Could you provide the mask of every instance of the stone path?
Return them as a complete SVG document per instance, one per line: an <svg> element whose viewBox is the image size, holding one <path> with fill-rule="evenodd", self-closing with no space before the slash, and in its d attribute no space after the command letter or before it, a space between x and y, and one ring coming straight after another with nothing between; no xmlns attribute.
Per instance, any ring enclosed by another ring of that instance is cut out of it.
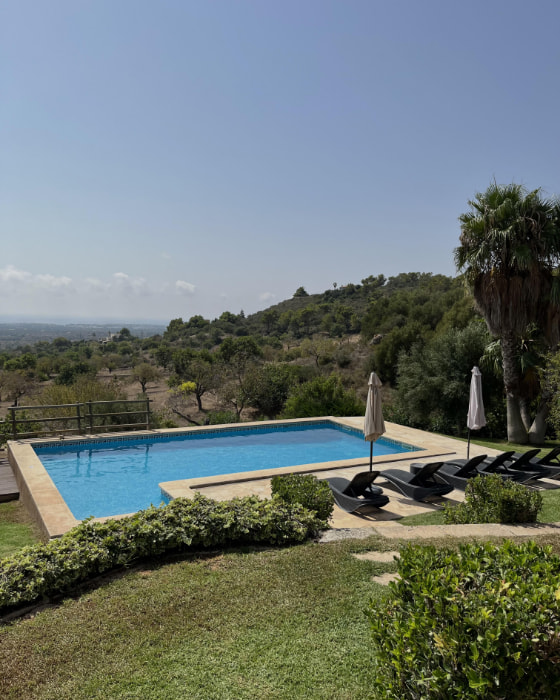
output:
<svg viewBox="0 0 560 700"><path fill-rule="evenodd" d="M393 522L377 523L374 527L362 528L348 528L324 531L319 538L319 542L329 542L344 539L363 539L373 535L379 535L389 539L416 540L454 538L523 537L532 537L544 535L560 535L560 523L515 525L511 524L476 524L454 525L406 526Z"/></svg>

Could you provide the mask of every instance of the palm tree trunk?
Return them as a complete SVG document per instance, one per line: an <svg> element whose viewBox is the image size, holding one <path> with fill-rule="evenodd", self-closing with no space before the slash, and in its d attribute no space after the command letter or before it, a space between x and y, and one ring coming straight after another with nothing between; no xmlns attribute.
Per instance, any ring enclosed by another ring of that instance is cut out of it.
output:
<svg viewBox="0 0 560 700"><path fill-rule="evenodd" d="M530 410L530 402L525 398L519 398L519 404L521 416L525 429L529 431L533 421L532 420Z"/></svg>
<svg viewBox="0 0 560 700"><path fill-rule="evenodd" d="M519 374L516 355L517 349L517 339L515 335L511 330L503 334L501 338L503 365L504 384L506 393L507 421L507 433L508 441L523 444L528 443L528 432L522 420L519 399Z"/></svg>
<svg viewBox="0 0 560 700"><path fill-rule="evenodd" d="M529 431L529 443L537 445L541 445L544 443L545 439L547 424L546 419L550 409L550 405L548 402L543 405L542 404L537 413Z"/></svg>

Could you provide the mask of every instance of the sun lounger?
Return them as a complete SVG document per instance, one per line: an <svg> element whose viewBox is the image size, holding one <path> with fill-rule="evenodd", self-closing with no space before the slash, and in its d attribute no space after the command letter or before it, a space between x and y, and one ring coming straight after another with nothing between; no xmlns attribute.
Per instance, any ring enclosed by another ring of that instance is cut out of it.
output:
<svg viewBox="0 0 560 700"><path fill-rule="evenodd" d="M476 467L487 458L486 454L474 456L469 459L463 459L459 458L455 460L450 460L443 462L443 464L434 474L435 480L447 483L443 477L441 470L447 465L452 465L455 467L454 471L459 468L461 468L461 476L467 476L471 474L476 475ZM411 463L410 468L411 472L416 474L427 465L424 463Z"/></svg>
<svg viewBox="0 0 560 700"><path fill-rule="evenodd" d="M533 461L533 458L539 453L540 449L534 449L521 453L514 453L511 460L506 461L504 466L507 471L524 473L527 478L523 481L529 481L532 479L544 478L551 475L551 468L544 466Z"/></svg>
<svg viewBox="0 0 560 700"><path fill-rule="evenodd" d="M382 471L379 475L387 480L406 496L417 501L424 501L426 498L446 495L453 490L453 486L449 484L436 481L434 476L443 464L442 462L436 462L423 465L421 469L413 473L399 469L390 469Z"/></svg>
<svg viewBox="0 0 560 700"><path fill-rule="evenodd" d="M540 474L539 478L547 477L550 478L558 478L560 475L560 463L559 459L560 451L560 447L555 447L542 457L535 459L534 456L538 453L539 449L535 451L531 450L526 453L514 453L514 458L519 459L528 453L533 455L527 465L527 469L541 473ZM545 469L549 472L546 475L542 473L542 469Z"/></svg>
<svg viewBox="0 0 560 700"><path fill-rule="evenodd" d="M503 454L487 462L483 460L476 463L476 458L467 461L463 464L458 464L452 461L445 462L438 472L438 475L448 483L461 490L465 490L468 480L479 475L486 476L494 473L498 474L501 478L521 481L526 478L524 474L520 473L507 472L502 467L505 458Z"/></svg>
<svg viewBox="0 0 560 700"><path fill-rule="evenodd" d="M351 482L341 477L333 477L326 480L330 487L336 504L342 509L350 513L355 512L365 507L370 506L379 508L388 504L390 499L380 491L379 493L367 493L361 496L357 496L353 495L354 491L350 486ZM372 480L380 473L378 472L370 472L374 475Z"/></svg>
<svg viewBox="0 0 560 700"><path fill-rule="evenodd" d="M560 447L555 447L550 450L547 454L540 458L532 461L538 464L545 466L556 466L560 467ZM520 453L515 453L516 457Z"/></svg>
<svg viewBox="0 0 560 700"><path fill-rule="evenodd" d="M369 495L378 495L384 492L382 488L373 484L376 478L379 474L379 471L371 471L366 472L361 472L355 475L349 483L347 488L345 490L345 494L357 497Z"/></svg>

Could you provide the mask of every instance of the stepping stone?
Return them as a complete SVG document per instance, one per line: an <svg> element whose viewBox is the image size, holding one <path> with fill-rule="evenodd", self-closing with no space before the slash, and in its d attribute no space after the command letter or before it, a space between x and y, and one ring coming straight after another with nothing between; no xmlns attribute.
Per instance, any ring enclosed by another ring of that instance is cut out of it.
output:
<svg viewBox="0 0 560 700"><path fill-rule="evenodd" d="M381 585L387 585L391 582L396 580L400 578L396 572L394 573L385 573L378 576L372 577L372 581L377 583Z"/></svg>
<svg viewBox="0 0 560 700"><path fill-rule="evenodd" d="M357 559L367 561L374 561L380 563L392 563L399 555L399 551L390 551L382 552L376 551L366 552L367 553L353 554Z"/></svg>

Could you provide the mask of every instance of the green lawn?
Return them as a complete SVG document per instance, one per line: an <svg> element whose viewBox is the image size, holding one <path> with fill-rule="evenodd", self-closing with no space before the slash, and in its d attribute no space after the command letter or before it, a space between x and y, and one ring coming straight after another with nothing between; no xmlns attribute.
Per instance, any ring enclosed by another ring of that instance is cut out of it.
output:
<svg viewBox="0 0 560 700"><path fill-rule="evenodd" d="M70 698L74 700L99 698L186 699L323 698L358 699L369 697L374 672L368 625L364 612L369 600L383 595L386 589L370 581L372 575L393 569L395 565L358 561L350 551L389 546L377 537L364 542L344 542L255 551L220 552L134 569L59 605L0 629L0 698Z"/></svg>
<svg viewBox="0 0 560 700"><path fill-rule="evenodd" d="M38 541L38 531L36 527L32 522L26 510L20 501L12 501L4 503L0 503L0 559L27 545L32 544Z"/></svg>

